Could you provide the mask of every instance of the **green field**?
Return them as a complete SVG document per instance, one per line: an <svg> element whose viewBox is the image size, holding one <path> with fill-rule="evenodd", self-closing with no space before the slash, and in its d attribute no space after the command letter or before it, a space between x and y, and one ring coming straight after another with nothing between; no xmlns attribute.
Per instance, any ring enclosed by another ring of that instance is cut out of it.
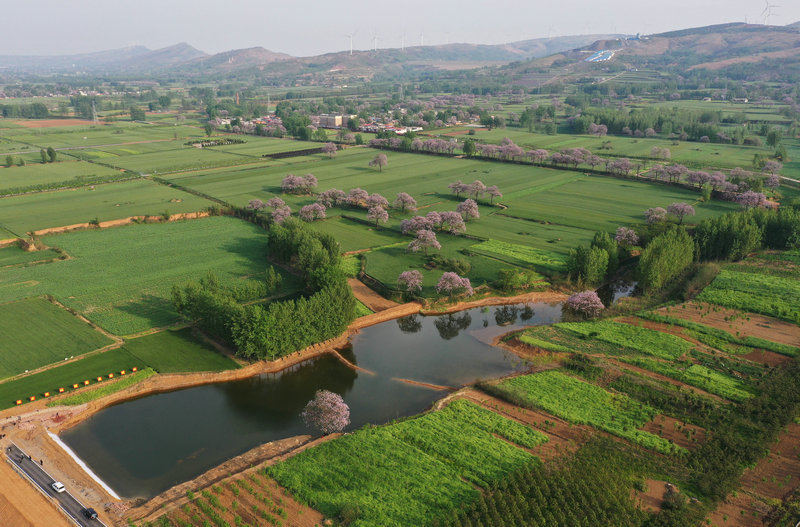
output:
<svg viewBox="0 0 800 527"><path fill-rule="evenodd" d="M52 250L30 251L25 251L15 244L11 246L0 248L0 268L10 266L25 265L52 260L53 259L59 257L59 254Z"/></svg>
<svg viewBox="0 0 800 527"><path fill-rule="evenodd" d="M735 271L724 268L711 284L698 296L697 300L735 309L771 316L800 324L800 280L770 275L765 269L763 273L741 272Z"/></svg>
<svg viewBox="0 0 800 527"><path fill-rule="evenodd" d="M81 184L82 179L101 178L105 180L115 178L126 178L131 176L121 171L83 161L74 161L70 160L44 164L40 163L30 163L23 167L0 168L0 194L6 194L13 191L18 192L38 186L51 186L62 183L66 186Z"/></svg>
<svg viewBox="0 0 800 527"><path fill-rule="evenodd" d="M105 221L141 215L159 215L166 211L173 214L177 213L201 211L213 203L188 193L147 180L133 181L100 185L72 190L39 193L0 199L0 223L9 230L21 234L42 229L89 222L96 218L100 221Z"/></svg>
<svg viewBox="0 0 800 527"><path fill-rule="evenodd" d="M9 268L0 273L0 302L36 295L50 294L104 328L116 334L125 335L172 323L179 320L168 299L172 285L199 279L211 271L215 272L223 284L240 285L244 280L257 279L265 271L267 250L265 233L253 225L230 217L212 217L203 219L156 224L141 224L102 230L90 230L42 238L45 244L63 248L72 258L51 263L21 268ZM295 291L299 286L296 279L279 269L284 276L283 292Z"/></svg>
<svg viewBox="0 0 800 527"><path fill-rule="evenodd" d="M0 305L0 344L0 379L6 378L100 348L112 343L113 341L67 311L42 298L32 298Z"/></svg>
<svg viewBox="0 0 800 527"><path fill-rule="evenodd" d="M566 259L561 255L522 245L513 244L492 239L485 242L480 243L470 247L470 251L507 261L516 265L528 265L549 270L555 272L563 272L566 267Z"/></svg>
<svg viewBox="0 0 800 527"><path fill-rule="evenodd" d="M596 339L610 344L619 346L645 354L668 360L674 360L691 351L694 347L691 343L679 337L672 335L629 324L602 321L604 322L576 323L559 323L554 326L572 332L584 338Z"/></svg>
<svg viewBox="0 0 800 527"><path fill-rule="evenodd" d="M514 402L524 404L532 408L540 408L556 416L577 424L587 424L637 443L645 447L664 453L681 453L683 449L658 436L638 429L653 419L658 412L652 408L637 402L621 394L615 394L591 384L557 371L547 371L539 373L515 377L501 382L496 389Z"/></svg>
<svg viewBox="0 0 800 527"><path fill-rule="evenodd" d="M82 385L85 380L90 380L90 385L103 384L96 381L96 377L106 377L110 373L118 373L123 370L130 371L132 367L144 368L146 364L123 349L116 349L103 353L94 355L47 370L43 372L0 384L0 408L7 408L15 405L15 401L21 399L26 403L29 396L34 396L38 399L42 397L45 392L57 393L58 388L64 387L67 392L71 392L73 383Z"/></svg>
<svg viewBox="0 0 800 527"><path fill-rule="evenodd" d="M377 427L368 427L304 451L286 461L267 468L268 473L297 496L329 517L334 517L345 504L358 505L363 514L353 525L409 526L427 524L431 516L477 499L478 492L470 482L484 485L501 479L507 474L534 461L534 457L511 444L533 447L546 441L546 436L525 426L464 401L455 401L444 409L398 423Z"/></svg>
<svg viewBox="0 0 800 527"><path fill-rule="evenodd" d="M167 373L201 371L218 371L239 368L238 362L223 354L193 335L191 328L177 330L168 330L126 341L123 347L133 356L143 361L159 373Z"/></svg>
<svg viewBox="0 0 800 527"><path fill-rule="evenodd" d="M106 382L99 386L78 392L58 400L49 402L47 406L59 406L61 405L72 406L84 404L112 394L125 389L146 379L158 373L151 368L145 368L136 372L130 372L126 370L125 376L119 375L115 381L110 383Z"/></svg>

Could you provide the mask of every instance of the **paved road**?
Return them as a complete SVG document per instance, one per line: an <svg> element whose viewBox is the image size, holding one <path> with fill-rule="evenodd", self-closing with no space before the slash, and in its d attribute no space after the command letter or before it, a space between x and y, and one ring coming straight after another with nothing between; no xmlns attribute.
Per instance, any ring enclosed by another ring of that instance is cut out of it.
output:
<svg viewBox="0 0 800 527"><path fill-rule="evenodd" d="M50 485L55 481L43 468L38 461L32 460L18 447L13 444L4 450L7 457L16 467L24 472L43 493L57 501L61 508L81 527L99 527L105 525L99 520L89 520L82 513L84 506L73 496L67 491L60 493L55 492Z"/></svg>

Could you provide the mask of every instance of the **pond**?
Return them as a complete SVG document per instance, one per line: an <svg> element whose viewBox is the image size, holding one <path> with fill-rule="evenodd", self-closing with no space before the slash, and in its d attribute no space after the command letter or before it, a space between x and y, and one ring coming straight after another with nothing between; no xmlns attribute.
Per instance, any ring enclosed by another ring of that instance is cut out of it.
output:
<svg viewBox="0 0 800 527"><path fill-rule="evenodd" d="M351 408L350 430L370 424L380 424L421 412L447 392L402 382L402 379L442 386L459 387L481 378L488 379L528 368L517 355L490 345L497 336L528 325L550 324L561 320L561 304L538 303L473 309L443 316L411 316L368 327L353 338L350 346L340 351L343 357L367 371L354 370L330 354L306 361L281 372L235 381L201 386L147 396L111 406L61 434L61 439L121 496L149 498L264 443L311 432L298 416L318 388L339 393Z"/></svg>

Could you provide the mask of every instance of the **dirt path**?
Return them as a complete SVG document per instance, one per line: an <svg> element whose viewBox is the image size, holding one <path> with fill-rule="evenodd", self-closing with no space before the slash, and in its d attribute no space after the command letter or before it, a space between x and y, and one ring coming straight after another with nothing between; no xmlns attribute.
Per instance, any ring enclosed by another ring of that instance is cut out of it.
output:
<svg viewBox="0 0 800 527"><path fill-rule="evenodd" d="M66 518L52 501L48 499L31 483L12 468L3 455L3 459L0 463L0 519L4 525L18 527L73 527L73 523ZM3 440L0 445L4 451L9 442Z"/></svg>
<svg viewBox="0 0 800 527"><path fill-rule="evenodd" d="M659 309L656 313L675 317L713 327L741 337L750 336L772 341L777 343L800 347L800 326L790 323L761 315L734 310L700 302L689 302L683 304Z"/></svg>
<svg viewBox="0 0 800 527"><path fill-rule="evenodd" d="M398 306L399 304L383 297L371 289L358 279L349 277L348 282L352 290L355 297L370 309L376 313L382 311Z"/></svg>

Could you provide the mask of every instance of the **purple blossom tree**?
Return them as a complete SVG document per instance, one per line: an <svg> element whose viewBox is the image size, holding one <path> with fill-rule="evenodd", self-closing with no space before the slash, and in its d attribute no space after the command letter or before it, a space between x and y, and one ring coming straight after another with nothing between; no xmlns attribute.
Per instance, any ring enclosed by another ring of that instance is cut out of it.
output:
<svg viewBox="0 0 800 527"><path fill-rule="evenodd" d="M667 207L667 213L677 217L679 221L679 225L681 224L685 216L693 216L695 213L695 209L691 206L685 203L677 202L672 204Z"/></svg>
<svg viewBox="0 0 800 527"><path fill-rule="evenodd" d="M262 210L266 207L266 204L262 201L258 199L254 199L249 201L247 206L245 207L248 209L257 211Z"/></svg>
<svg viewBox="0 0 800 527"><path fill-rule="evenodd" d="M440 219L439 226L440 230L451 233L451 234L462 233L466 231L466 226L463 217L459 212L453 211L446 211L439 214Z"/></svg>
<svg viewBox="0 0 800 527"><path fill-rule="evenodd" d="M456 194L456 197L459 198L461 194L469 191L469 185L464 183L460 180L457 181L448 185L448 187L452 193Z"/></svg>
<svg viewBox="0 0 800 527"><path fill-rule="evenodd" d="M367 218L369 220L375 220L375 226L377 227L379 222L386 223L389 218L388 212L382 207L377 205L371 207L368 209Z"/></svg>
<svg viewBox="0 0 800 527"><path fill-rule="evenodd" d="M372 193L366 200L366 205L368 208L379 207L386 209L390 205L387 199L381 195L376 193Z"/></svg>
<svg viewBox="0 0 800 527"><path fill-rule="evenodd" d="M282 224L285 220L291 216L291 210L288 206L284 206L276 209L272 212L272 218L274 222L278 224Z"/></svg>
<svg viewBox="0 0 800 527"><path fill-rule="evenodd" d="M308 173L303 176L304 192L309 193L318 186L318 181L316 177L312 174Z"/></svg>
<svg viewBox="0 0 800 527"><path fill-rule="evenodd" d="M647 209L644 214L647 222L649 224L659 223L664 221L668 215L667 210L661 207L656 207Z"/></svg>
<svg viewBox="0 0 800 527"><path fill-rule="evenodd" d="M775 191L780 185L780 178L777 174L773 174L765 179L764 186L769 189Z"/></svg>
<svg viewBox="0 0 800 527"><path fill-rule="evenodd" d="M399 286L407 292L412 292L422 290L423 276L419 270L403 271L398 277L397 281Z"/></svg>
<svg viewBox="0 0 800 527"><path fill-rule="evenodd" d="M356 207L363 206L370 195L364 190L360 188L356 188L351 190L347 198L350 205Z"/></svg>
<svg viewBox="0 0 800 527"><path fill-rule="evenodd" d="M438 294L446 294L451 297L455 294L463 290L467 296L471 296L474 292L469 279L465 277L461 277L457 274L453 272L445 272L435 287Z"/></svg>
<svg viewBox="0 0 800 527"><path fill-rule="evenodd" d="M409 234L416 235L417 232L421 230L432 230L433 225L432 225L430 220L426 217L420 216L415 216L409 219L406 219L401 222L401 234Z"/></svg>
<svg viewBox="0 0 800 527"><path fill-rule="evenodd" d="M635 246L639 242L639 238L637 234L632 229L625 227L619 227L616 232L615 239L620 246L627 247Z"/></svg>
<svg viewBox="0 0 800 527"><path fill-rule="evenodd" d="M372 167L377 166L382 173L382 168L388 165L388 159L386 155L387 154L379 153L369 162L369 166Z"/></svg>
<svg viewBox="0 0 800 527"><path fill-rule="evenodd" d="M743 208L748 209L765 206L767 202L766 196L762 193L751 191L747 191L737 196L736 200Z"/></svg>
<svg viewBox="0 0 800 527"><path fill-rule="evenodd" d="M474 196L474 200L478 200L480 196L486 192L486 185L482 182L478 180L469 185L469 194Z"/></svg>
<svg viewBox="0 0 800 527"><path fill-rule="evenodd" d="M438 241L434 232L430 230L418 230L416 237L408 246L409 251L416 252L422 249L427 257L427 251L430 247L436 250L441 250L441 245Z"/></svg>
<svg viewBox="0 0 800 527"><path fill-rule="evenodd" d="M344 205L347 201L347 195L342 190L336 189L329 189L319 194L317 198L317 202L322 204L327 208Z"/></svg>
<svg viewBox="0 0 800 527"><path fill-rule="evenodd" d="M431 211L426 214L425 218L429 221L431 226L429 230L437 229L441 229L442 221L442 217L440 213L436 211Z"/></svg>
<svg viewBox="0 0 800 527"><path fill-rule="evenodd" d="M282 191L286 193L295 194L302 193L305 189L305 183L304 178L290 174L286 175L281 182L281 187Z"/></svg>
<svg viewBox="0 0 800 527"><path fill-rule="evenodd" d="M305 221L310 222L319 219L326 219L326 210L325 206L319 203L314 203L302 207L299 212L299 217Z"/></svg>
<svg viewBox="0 0 800 527"><path fill-rule="evenodd" d="M774 161L767 161L762 168L762 172L770 174L776 174L782 170L783 166L780 162Z"/></svg>
<svg viewBox="0 0 800 527"><path fill-rule="evenodd" d="M565 307L574 312L582 314L585 317L593 317L598 315L605 307L595 291L589 290L577 293L569 297L566 302Z"/></svg>
<svg viewBox="0 0 800 527"><path fill-rule="evenodd" d="M340 432L350 424L350 410L348 406L339 395L327 390L318 390L315 395L314 399L309 402L301 414L301 418L308 427L316 429L324 435Z"/></svg>
<svg viewBox="0 0 800 527"><path fill-rule="evenodd" d="M496 185L491 185L486 188L486 192L490 197L490 204L492 204L493 203L493 199L502 197L502 193L501 193Z"/></svg>
<svg viewBox="0 0 800 527"><path fill-rule="evenodd" d="M468 199L461 203L457 207L457 211L462 217L466 221L472 218L478 219L480 216L477 203L473 199Z"/></svg>
<svg viewBox="0 0 800 527"><path fill-rule="evenodd" d="M416 211L417 206L417 202L412 196L404 192L402 192L397 194L395 201L393 203L393 208L400 208L402 212L411 211L411 212Z"/></svg>
<svg viewBox="0 0 800 527"><path fill-rule="evenodd" d="M336 154L338 149L336 145L335 144L331 142L326 142L321 148L321 152L328 155L330 157L328 158L333 158Z"/></svg>
<svg viewBox="0 0 800 527"><path fill-rule="evenodd" d="M726 181L726 175L720 171L716 171L711 173L709 183L713 189L718 191L722 189L723 185Z"/></svg>
<svg viewBox="0 0 800 527"><path fill-rule="evenodd" d="M265 204L265 206L274 210L287 206L284 200L279 197L273 197L268 200Z"/></svg>

